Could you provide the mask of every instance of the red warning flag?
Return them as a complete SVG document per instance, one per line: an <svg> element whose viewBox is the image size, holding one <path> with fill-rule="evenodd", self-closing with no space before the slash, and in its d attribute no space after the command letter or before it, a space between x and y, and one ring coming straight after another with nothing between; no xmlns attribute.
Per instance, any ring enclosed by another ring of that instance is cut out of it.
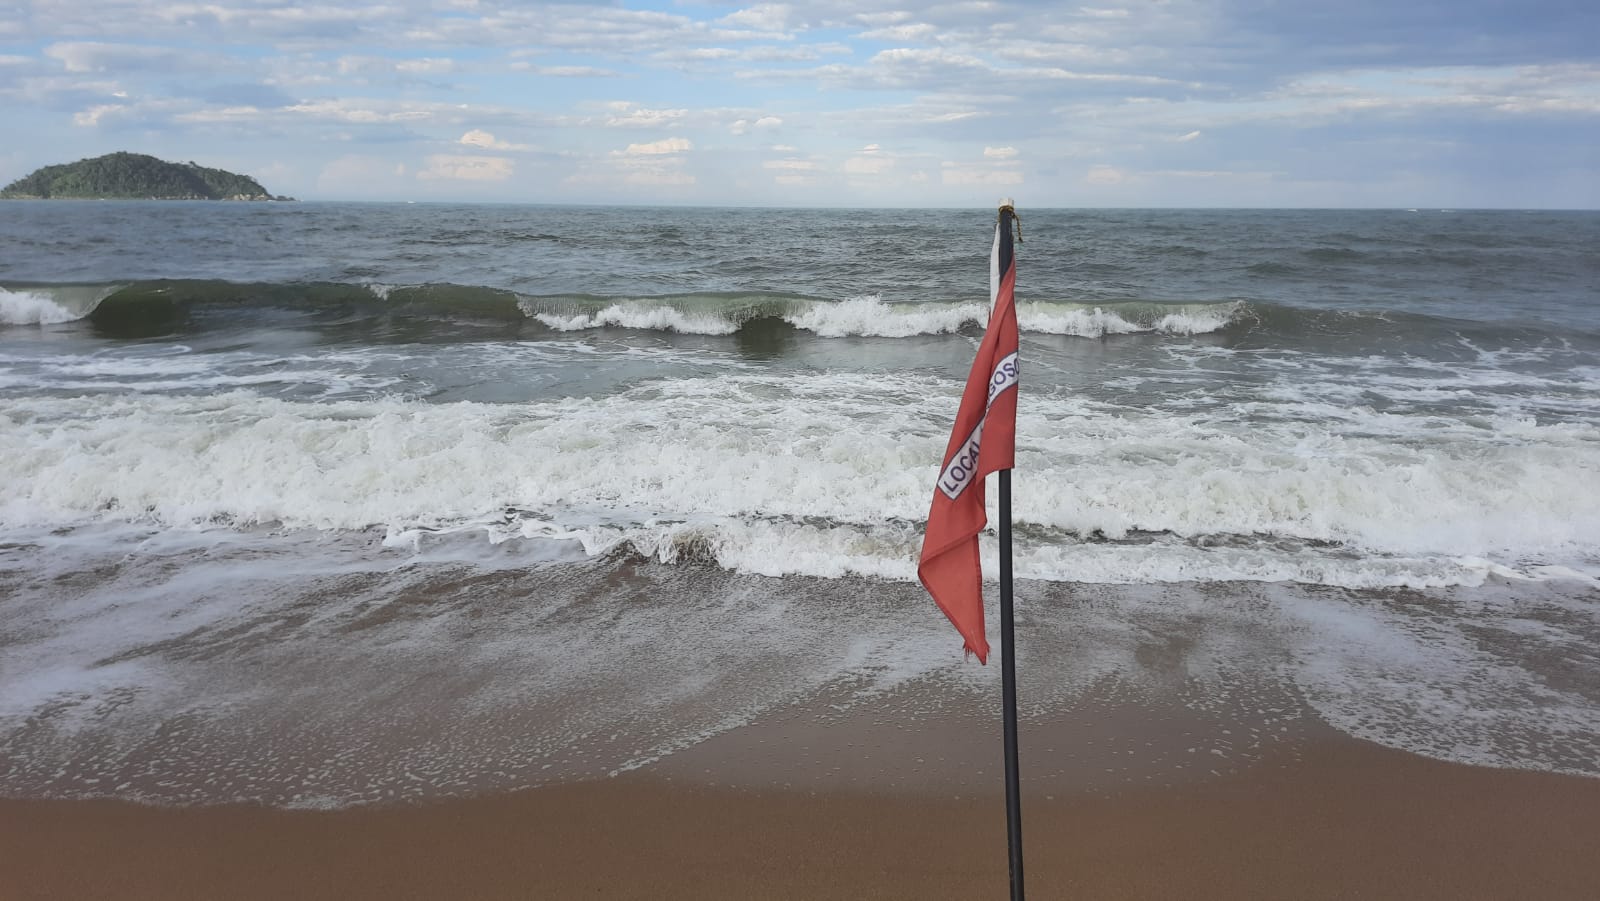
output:
<svg viewBox="0 0 1600 901"><path fill-rule="evenodd" d="M991 312L987 329L969 374L932 501L918 569L923 585L963 637L966 648L986 664L989 647L985 634L978 535L986 525L985 478L989 473L1014 467L1019 337L1013 292L1015 281L1013 234L1014 211L1008 203L1002 206L997 220L991 262Z"/></svg>

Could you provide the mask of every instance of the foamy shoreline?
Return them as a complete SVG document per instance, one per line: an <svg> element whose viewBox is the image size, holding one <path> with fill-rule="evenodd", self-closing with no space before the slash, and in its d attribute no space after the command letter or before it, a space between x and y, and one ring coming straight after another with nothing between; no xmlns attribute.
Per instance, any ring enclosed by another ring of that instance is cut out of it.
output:
<svg viewBox="0 0 1600 901"><path fill-rule="evenodd" d="M770 737L769 749L790 747L781 730L798 716L814 729L842 728L866 715L913 730L929 722L981 731L994 712L997 671L962 660L948 628L917 585L866 579L770 578L732 573L700 561L667 566L627 556L529 565L522 555L417 558L358 543L267 555L247 540L235 548L162 546L157 537L137 556L0 571L9 623L0 651L0 795L42 798L115 798L181 806L242 802L294 808L425 802L601 778L638 770L669 773L701 749ZM1599 631L1587 590L1559 581L1420 591L1363 591L1270 583L1090 585L1022 581L1018 589L1024 729L1078 721L1102 699L1147 719L1193 718L1196 739L1119 748L1117 757L1084 771L1085 752L1054 742L1033 753L1033 774L1064 791L1225 775L1251 767L1311 724L1443 760L1596 776L1600 694L1588 656ZM753 784L780 770L820 789L952 784L955 770L930 759L840 783L802 759L769 758L758 742L724 758L757 761ZM27 550L0 548L9 561Z"/></svg>

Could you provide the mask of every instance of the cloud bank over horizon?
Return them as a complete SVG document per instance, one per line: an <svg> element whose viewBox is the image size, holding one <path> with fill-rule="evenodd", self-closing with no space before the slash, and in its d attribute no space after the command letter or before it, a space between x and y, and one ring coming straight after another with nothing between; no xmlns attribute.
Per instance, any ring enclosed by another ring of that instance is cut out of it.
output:
<svg viewBox="0 0 1600 901"><path fill-rule="evenodd" d="M1026 206L1179 206L1600 207L1600 6L1568 0L1349 3L1315 10L1253 0L1119 0L1082 5L974 0L918 8L884 0L738 5L702 1L526 4L504 0L368 0L305 6L270 0L156 3L151 0L24 0L0 27L0 87L10 138L0 150L0 184L43 166L124 149L251 173L274 191L312 199L885 206L985 206L1004 193Z"/></svg>

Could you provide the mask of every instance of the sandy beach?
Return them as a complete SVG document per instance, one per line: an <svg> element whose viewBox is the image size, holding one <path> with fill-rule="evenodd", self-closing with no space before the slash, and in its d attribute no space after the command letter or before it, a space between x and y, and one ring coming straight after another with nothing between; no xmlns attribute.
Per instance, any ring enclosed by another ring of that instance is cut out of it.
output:
<svg viewBox="0 0 1600 901"><path fill-rule="evenodd" d="M1003 898L1007 886L998 735L984 765L989 734L956 717L909 727L890 703L822 728L803 711L727 733L654 766L615 777L474 799L316 811L247 806L157 807L102 801L0 801L0 896L9 899L414 898ZM1110 782L1091 777L1108 759L1085 755L1082 766L1028 781L1024 808L1028 889L1033 898L1589 898L1600 883L1594 840L1600 833L1600 779L1450 764L1362 742L1303 721L1273 748L1228 770L1145 782L1124 766ZM1132 736L1187 742L1194 726L1142 707L1105 703L1077 739L1084 748ZM1025 734L1024 755L1043 742L1069 743L1070 724L1063 720ZM911 774L938 752L945 760L918 779L885 779L879 771Z"/></svg>

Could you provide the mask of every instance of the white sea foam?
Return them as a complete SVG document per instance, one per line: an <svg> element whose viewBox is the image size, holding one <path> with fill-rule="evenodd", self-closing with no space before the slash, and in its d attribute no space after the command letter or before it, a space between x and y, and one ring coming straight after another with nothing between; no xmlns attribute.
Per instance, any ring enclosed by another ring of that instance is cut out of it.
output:
<svg viewBox="0 0 1600 901"><path fill-rule="evenodd" d="M0 325L30 325L69 322L83 317L89 311L74 309L54 297L47 290L8 290L0 287Z"/></svg>
<svg viewBox="0 0 1600 901"><path fill-rule="evenodd" d="M824 337L850 336L899 337L951 333L967 325L986 327L990 312L986 304L883 303L875 294L833 303L815 303L800 312L784 317L789 323ZM1165 311L1153 304L1140 308L1143 317L1125 309L1028 302L1017 303L1019 330L1025 333L1072 335L1086 337L1142 333L1189 335L1212 332L1226 327L1241 310L1241 304L1197 305Z"/></svg>
<svg viewBox="0 0 1600 901"><path fill-rule="evenodd" d="M828 338L855 336L896 338L954 333L967 326L986 327L990 310L985 303L886 303L877 294L852 297L839 301L800 302L781 319L797 328ZM1200 304L1167 308L1151 304L1125 309L1078 305L1022 302L1018 304L1019 329L1025 333L1056 334L1090 337L1140 333L1189 335L1213 332L1226 327L1239 313L1243 304ZM529 312L534 319L557 331L575 331L609 327L672 331L691 334L721 335L735 333L743 324L742 314L716 310L686 311L666 301L642 299L613 304L595 312Z"/></svg>
<svg viewBox="0 0 1600 901"><path fill-rule="evenodd" d="M737 331L740 324L725 316L714 313L687 312L668 305L640 301L613 304L597 312L569 314L535 313L534 318L556 331L575 331L608 327L670 331L689 334L724 335Z"/></svg>
<svg viewBox="0 0 1600 901"><path fill-rule="evenodd" d="M1024 302L1018 304L1019 328L1024 332L1030 332L1088 337L1142 333L1190 335L1214 332L1226 327L1238 314L1242 304L1196 305L1163 311L1159 308L1147 308L1140 310L1147 315L1129 318L1129 311L1092 306L1072 307Z"/></svg>
<svg viewBox="0 0 1600 901"><path fill-rule="evenodd" d="M592 556L626 553L665 564L712 563L729 570L771 577L799 575L827 578L855 576L894 581L914 581L922 533L908 525L813 524L782 521L721 518L687 522L565 526L537 517L519 522L482 523L440 530L405 529L390 533L384 544L423 555L443 536L482 532L494 544L524 538L542 540L513 551L510 559L538 560L563 558L562 551L542 548L547 542ZM1016 551L1013 568L1017 578L1043 581L1112 584L1219 582L1294 582L1354 589L1476 587L1495 577L1525 581L1561 581L1600 586L1600 578L1565 567L1530 567L1520 570L1475 557L1419 556L1411 557L1322 553L1310 548L1288 549L1247 542L1235 547L1198 546L1170 539L1128 544L1030 542ZM985 576L993 581L998 570L998 548L993 533L979 538Z"/></svg>
<svg viewBox="0 0 1600 901"><path fill-rule="evenodd" d="M329 530L478 528L521 536L524 520L555 524L597 555L626 542L642 554L670 561L686 550L740 571L907 578L954 399L948 382L917 375L828 373L786 377L737 373L647 384L609 396L513 404L431 404L392 398L311 405L236 392L211 396L48 397L14 400L0 413L1 521L13 524L116 520L162 524L261 523ZM1600 529L1600 428L1508 418L1487 423L1350 410L1263 421L1235 408L1155 415L1076 398L1037 395L1019 421L1017 519L1060 535L1026 567L1037 578L1106 581L1253 579L1348 585L1479 584L1488 574L1536 576L1535 567L1589 568ZM1175 537L1173 546L1139 545L1147 555L1072 543L1071 534L1133 541L1150 532ZM1227 536L1273 536L1255 544Z"/></svg>
<svg viewBox="0 0 1600 901"><path fill-rule="evenodd" d="M989 310L985 304L885 304L877 294L850 298L839 302L814 303L799 312L786 316L785 320L798 328L813 332L823 337L863 336L876 337L907 337L916 335L952 333L968 323L986 324Z"/></svg>
<svg viewBox="0 0 1600 901"><path fill-rule="evenodd" d="M1203 334L1218 331L1232 323L1242 308L1242 304L1233 304L1221 309L1215 309L1192 312L1178 312L1163 315L1156 320L1154 330L1161 333L1183 335Z"/></svg>
<svg viewBox="0 0 1600 901"><path fill-rule="evenodd" d="M932 719L982 709L997 689L998 669L962 664L956 638L917 586L764 578L665 567L464 565L375 548L366 534L326 541L314 533L159 532L109 525L8 536L30 543L29 576L8 603L4 654L0 654L0 790L25 796L118 797L172 804L242 801L292 807L330 807L507 790L648 766L800 701L821 717L932 679L938 691L907 693L902 700L936 704ZM1217 727L1188 740L1216 767L1248 760L1306 712L1365 739L1450 760L1600 775L1591 750L1600 731L1600 708L1576 685L1545 677L1591 660L1595 607L1588 598L1550 586L1464 590L1410 597L1281 586L1057 587L1021 583L1021 656L1048 666L1023 666L1025 718L1057 716L1115 692L1117 709L1189 713ZM1038 748L1040 777L1079 779L1093 740L1070 749ZM1146 772L1179 776L1193 761L1181 754L1140 762ZM8 564L24 553L11 543L0 550Z"/></svg>
<svg viewBox="0 0 1600 901"><path fill-rule="evenodd" d="M1328 723L1350 735L1432 757L1479 765L1544 769L1596 776L1595 740L1600 739L1600 711L1580 687L1546 677L1543 669L1562 659L1577 667L1593 664L1592 643L1578 624L1591 621L1593 610L1563 614L1556 621L1527 619L1529 604L1513 599L1423 617L1380 603L1337 603L1285 593L1278 598L1286 621L1297 623L1307 639L1299 642L1286 669L1308 701ZM1530 638L1541 649L1530 660L1525 649Z"/></svg>
<svg viewBox="0 0 1600 901"><path fill-rule="evenodd" d="M382 800L436 797L606 775L660 759L844 679L859 692L958 665L945 630L930 618L915 618L889 631L875 621L908 619L899 604L821 620L789 599L811 605L828 587L799 588L728 609L721 600L683 592L672 572L658 572L637 589L659 603L633 604L628 585L596 599L584 578L519 566L459 595L450 586L452 565L418 565L352 542L328 549L307 534L261 536L233 547L210 547L204 536L151 548L98 531L99 552L60 547L71 536L35 535L50 551L35 561L40 578L9 603L5 654L0 655L0 750L7 760L0 790L61 796L117 796L174 804L250 800L288 806L344 806ZM706 666L707 647L723 640L745 665ZM87 563L103 577L58 590L55 574L77 572ZM332 559L360 578L342 578L326 569ZM863 625L885 636L864 641ZM427 598L415 608L401 597Z"/></svg>

